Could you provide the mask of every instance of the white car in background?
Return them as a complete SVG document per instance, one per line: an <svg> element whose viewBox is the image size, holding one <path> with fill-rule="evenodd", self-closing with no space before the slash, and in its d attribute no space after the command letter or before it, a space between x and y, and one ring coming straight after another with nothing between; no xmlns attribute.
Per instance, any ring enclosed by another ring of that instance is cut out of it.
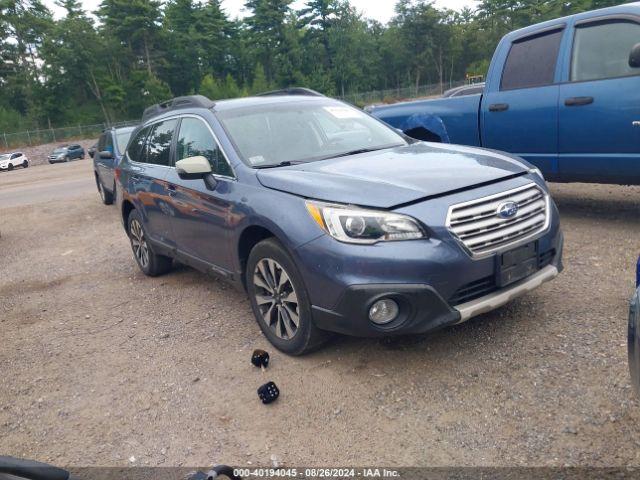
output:
<svg viewBox="0 0 640 480"><path fill-rule="evenodd" d="M20 167L27 168L29 165L29 161L27 157L21 152L13 152L15 153L0 154L0 170L12 170L16 167Z"/></svg>

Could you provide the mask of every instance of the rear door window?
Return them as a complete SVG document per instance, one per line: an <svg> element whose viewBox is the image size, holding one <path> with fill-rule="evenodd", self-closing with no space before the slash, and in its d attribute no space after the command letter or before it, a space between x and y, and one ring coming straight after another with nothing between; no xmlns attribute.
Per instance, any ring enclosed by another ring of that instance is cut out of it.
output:
<svg viewBox="0 0 640 480"><path fill-rule="evenodd" d="M158 123L153 126L150 132L147 143L147 158L146 163L165 166L169 166L171 162L171 146L177 122L175 119Z"/></svg>
<svg viewBox="0 0 640 480"><path fill-rule="evenodd" d="M571 66L571 81L587 81L636 75L640 74L640 70L629 66L629 57L632 49L640 40L640 24L623 20L615 20L613 21L601 22L581 25L576 28L575 32Z"/></svg>
<svg viewBox="0 0 640 480"><path fill-rule="evenodd" d="M514 42L512 45L506 61L501 82L501 90L510 90L544 86L553 84L560 45L564 29L559 29L543 33Z"/></svg>

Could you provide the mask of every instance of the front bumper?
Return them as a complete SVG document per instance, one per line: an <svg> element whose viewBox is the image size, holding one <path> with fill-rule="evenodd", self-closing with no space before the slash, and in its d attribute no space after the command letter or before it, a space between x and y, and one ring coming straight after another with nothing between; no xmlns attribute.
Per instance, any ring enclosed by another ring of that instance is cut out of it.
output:
<svg viewBox="0 0 640 480"><path fill-rule="evenodd" d="M535 271L528 276L503 288L499 288L499 262L502 253L512 250L517 245L510 245L491 255L475 258L468 254L445 227L432 228L428 239L416 241L382 243L371 246L344 245L325 235L298 248L295 253L312 303L313 320L319 328L344 334L368 337L424 333L464 321L497 308L555 278L562 270L563 235L560 229L557 207L550 201L550 221L547 229L526 242L536 242L538 263ZM400 315L393 321L383 327L372 323L368 316L370 306L380 298L392 298L400 305ZM400 210L417 218L433 217L425 225L444 225L444 218L437 218L438 212L446 211L445 205L436 205L436 200ZM451 197L441 202L451 202Z"/></svg>

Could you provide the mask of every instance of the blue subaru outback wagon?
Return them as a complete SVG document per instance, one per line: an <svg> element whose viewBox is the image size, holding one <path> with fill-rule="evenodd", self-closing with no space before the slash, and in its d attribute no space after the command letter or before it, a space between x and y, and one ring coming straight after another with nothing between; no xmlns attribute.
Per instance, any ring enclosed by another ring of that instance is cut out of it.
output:
<svg viewBox="0 0 640 480"><path fill-rule="evenodd" d="M382 336L422 333L458 323L494 309L554 278L562 269L562 237L557 210L540 172L525 161L507 154L475 148L413 141L356 108L305 89L290 89L248 98L213 102L201 96L181 97L147 109L117 170L118 205L138 265L145 274L153 276L169 271L173 259L229 280L248 293L255 317L266 336L278 349L296 356L321 345L331 332L363 336Z"/></svg>

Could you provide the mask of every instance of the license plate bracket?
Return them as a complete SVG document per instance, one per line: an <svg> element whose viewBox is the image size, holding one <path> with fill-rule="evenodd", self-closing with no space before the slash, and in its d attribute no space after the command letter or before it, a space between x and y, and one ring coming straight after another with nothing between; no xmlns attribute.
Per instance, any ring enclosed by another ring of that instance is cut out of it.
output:
<svg viewBox="0 0 640 480"><path fill-rule="evenodd" d="M536 272L539 266L538 257L538 242L532 242L497 256L496 283L500 289L514 283Z"/></svg>

